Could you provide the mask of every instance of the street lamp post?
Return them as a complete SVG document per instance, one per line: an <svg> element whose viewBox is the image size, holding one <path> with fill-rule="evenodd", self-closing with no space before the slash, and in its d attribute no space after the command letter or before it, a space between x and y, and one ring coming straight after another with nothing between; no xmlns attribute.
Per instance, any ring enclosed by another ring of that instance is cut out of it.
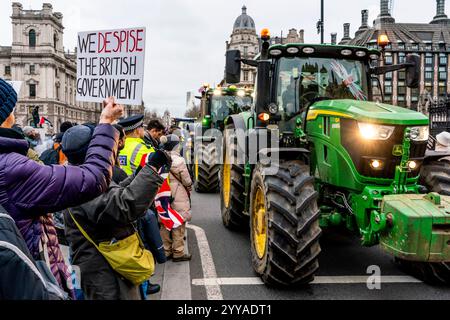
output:
<svg viewBox="0 0 450 320"><path fill-rule="evenodd" d="M317 23L317 28L319 34L320 32L321 36L321 44L325 43L324 42L324 0L321 0L321 17L319 21Z"/></svg>

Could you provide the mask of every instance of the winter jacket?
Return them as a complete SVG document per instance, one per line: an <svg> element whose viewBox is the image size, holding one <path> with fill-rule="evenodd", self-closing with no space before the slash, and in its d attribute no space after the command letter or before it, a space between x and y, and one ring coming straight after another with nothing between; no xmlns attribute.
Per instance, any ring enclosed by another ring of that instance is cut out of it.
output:
<svg viewBox="0 0 450 320"><path fill-rule="evenodd" d="M145 214L163 181L161 177L147 165L135 176L131 176L118 185L113 181L105 193L88 203L70 209L76 220L96 243L110 241L114 238L119 240L129 236L136 231L132 223ZM66 226L66 236L70 244L73 254L72 262L80 267L81 273L81 283L87 299L102 299L111 300L139 298L138 287L133 285L116 273L113 270L105 259L98 251L79 231L67 209L64 215Z"/></svg>
<svg viewBox="0 0 450 320"><path fill-rule="evenodd" d="M182 215L188 222L190 219L190 212L191 208L190 201L190 196L188 190L192 185L192 181L184 158L180 156L180 153L176 151L170 151L172 162L169 178L173 201L171 204L171 207Z"/></svg>
<svg viewBox="0 0 450 320"><path fill-rule="evenodd" d="M48 213L58 211L91 200L105 191L111 180L112 171L119 133L111 125L103 124L96 127L87 155L85 164L79 167L69 166L43 166L27 158L28 145L25 140L11 134L11 129L0 129L0 202L13 218L25 240L34 259L40 259L40 244L46 243L46 252L58 279L58 273L54 268L63 262L62 256L60 252L54 225Z"/></svg>

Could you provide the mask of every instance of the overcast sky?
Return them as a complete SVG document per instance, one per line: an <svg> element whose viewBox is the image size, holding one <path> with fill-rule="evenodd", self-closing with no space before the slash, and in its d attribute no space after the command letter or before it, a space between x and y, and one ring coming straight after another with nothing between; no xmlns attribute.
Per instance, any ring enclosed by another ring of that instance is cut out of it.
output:
<svg viewBox="0 0 450 320"><path fill-rule="evenodd" d="M184 115L185 108L186 92L196 90L204 83L217 84L222 79L224 67L225 42L229 39L235 19L241 14L241 8L244 4L248 7L247 12L255 21L257 32L266 27L271 30L272 35L286 34L290 28L305 29L305 42L316 43L320 41L316 28L316 23L320 16L320 0L228 0L224 1L186 0L53 0L40 1L32 0L19 0L25 9L41 9L43 1L52 3L54 11L63 13L63 23L65 27L64 46L72 51L76 44L76 34L80 31L99 30L126 27L147 27L146 65L144 85L144 101L148 109L158 109L161 113L167 108L176 116ZM369 20L371 24L379 12L379 0L325 0L325 30L326 42L330 42L330 32L337 32L339 41L342 37L342 23L350 22L352 37L360 25L362 9L369 9ZM397 22L420 22L427 23L432 20L436 10L436 0L395 0L393 14ZM10 46L12 41L11 12L11 0L0 0L0 45ZM447 0L447 13L449 4Z"/></svg>

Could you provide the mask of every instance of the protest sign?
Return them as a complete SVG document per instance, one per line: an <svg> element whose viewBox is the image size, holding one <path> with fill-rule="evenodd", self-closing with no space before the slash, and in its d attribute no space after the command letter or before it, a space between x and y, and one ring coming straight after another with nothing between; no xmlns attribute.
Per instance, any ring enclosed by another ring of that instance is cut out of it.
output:
<svg viewBox="0 0 450 320"><path fill-rule="evenodd" d="M116 97L116 101L121 104L140 105L142 100L145 54L145 28L132 28L128 29L121 29L101 31L82 32L78 33L77 50L77 101L100 102L110 96Z"/></svg>

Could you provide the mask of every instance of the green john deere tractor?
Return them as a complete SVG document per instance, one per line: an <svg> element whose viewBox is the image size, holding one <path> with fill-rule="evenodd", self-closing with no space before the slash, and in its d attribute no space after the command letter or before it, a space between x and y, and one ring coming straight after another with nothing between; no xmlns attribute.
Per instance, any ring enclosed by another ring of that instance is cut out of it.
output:
<svg viewBox="0 0 450 320"><path fill-rule="evenodd" d="M221 169L221 208L223 224L230 228L250 226L252 259L253 267L267 285L291 285L311 282L319 267L318 256L321 250L319 240L322 230L333 227L345 228L360 238L363 246L379 245L395 258L396 262L414 275L427 281L450 284L450 196L450 163L439 160L446 154L426 151L429 135L428 118L418 112L374 101L373 93L379 84L376 76L406 68L406 82L409 87L417 87L420 78L419 59L418 55L409 55L403 65L377 66L381 56L379 51L355 46L291 44L270 46L268 36L263 36L262 52L256 60L241 59L239 51L227 51L226 79L229 84L239 82L241 62L257 68L256 99L252 110L228 117L225 123L223 162Z"/></svg>
<svg viewBox="0 0 450 320"><path fill-rule="evenodd" d="M234 85L227 88L218 87L212 90L208 85L203 86L202 96L197 98L201 99L201 123L198 123L195 128L194 159L194 186L196 191L201 193L212 192L218 192L219 188L219 174L221 155L222 132L224 129L224 121L230 114L237 114L246 110L250 110L252 102L252 90L244 89L237 89Z"/></svg>

